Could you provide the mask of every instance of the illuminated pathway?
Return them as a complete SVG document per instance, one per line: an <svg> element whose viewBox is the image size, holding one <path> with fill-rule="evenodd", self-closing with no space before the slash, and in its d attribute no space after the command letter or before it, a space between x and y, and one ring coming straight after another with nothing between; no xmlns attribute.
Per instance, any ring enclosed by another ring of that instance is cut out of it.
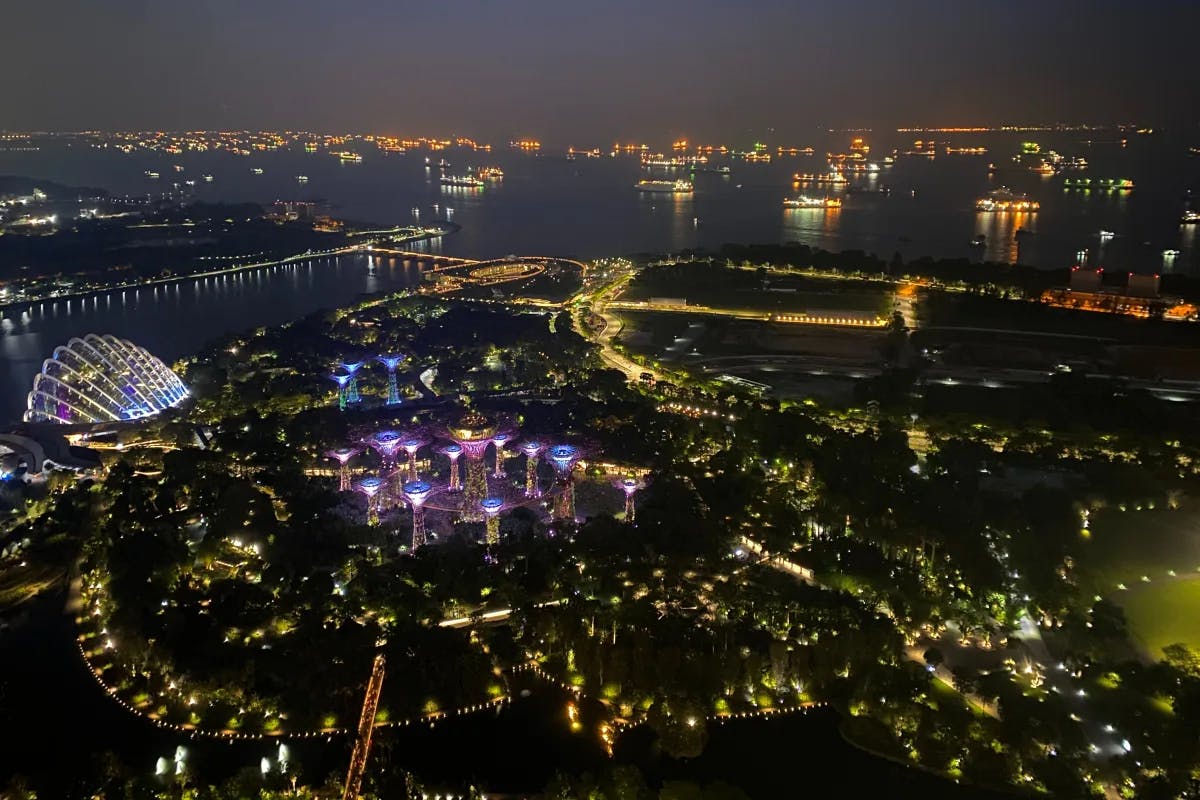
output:
<svg viewBox="0 0 1200 800"><path fill-rule="evenodd" d="M381 653L375 657L364 699L357 731L357 736L344 788L343 800L357 800L370 749L379 698L385 674L385 655Z"/></svg>

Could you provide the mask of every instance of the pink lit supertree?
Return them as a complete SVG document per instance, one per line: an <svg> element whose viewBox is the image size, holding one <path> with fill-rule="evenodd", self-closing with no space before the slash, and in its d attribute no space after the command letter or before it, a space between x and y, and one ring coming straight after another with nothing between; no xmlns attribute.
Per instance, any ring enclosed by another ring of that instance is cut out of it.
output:
<svg viewBox="0 0 1200 800"><path fill-rule="evenodd" d="M407 453L407 481L415 481L418 479L417 468L417 452L429 442L421 433L413 432L405 435L401 440L399 444L402 449Z"/></svg>
<svg viewBox="0 0 1200 800"><path fill-rule="evenodd" d="M493 478L500 479L504 477L503 466L504 462L507 458L508 454L504 449L505 445L511 442L513 438L512 434L506 431L499 431L492 437L492 441L494 448L494 463Z"/></svg>
<svg viewBox="0 0 1200 800"><path fill-rule="evenodd" d="M499 427L497 423L472 408L462 414L457 421L447 426L445 430L445 435L459 445L466 458L466 475L461 508L462 519L469 521L479 521L482 517L479 504L486 497L488 492L486 467L484 458L487 448L498 431Z"/></svg>
<svg viewBox="0 0 1200 800"><path fill-rule="evenodd" d="M426 542L426 535L424 515L424 504L434 489L427 481L409 481L403 484L403 493L412 508L413 529L411 549L413 553Z"/></svg>
<svg viewBox="0 0 1200 800"><path fill-rule="evenodd" d="M379 525L379 514L378 497L384 486L383 480L377 477L372 476L361 479L356 485L356 489L364 494L367 499L367 524L373 526Z"/></svg>
<svg viewBox="0 0 1200 800"><path fill-rule="evenodd" d="M339 492L351 491L351 483L348 462L352 458L360 451L355 448L349 447L344 447L331 450L326 452L326 456L339 462Z"/></svg>
<svg viewBox="0 0 1200 800"><path fill-rule="evenodd" d="M526 475L525 496L532 498L539 497L541 493L537 473L540 455L545 448L545 444L537 440L528 440L522 444L521 449L526 457Z"/></svg>
<svg viewBox="0 0 1200 800"><path fill-rule="evenodd" d="M463 452L463 448L456 442L451 442L441 448L441 452L449 458L450 464L449 482L447 487L447 491L452 492L459 492L462 488L460 477L458 461Z"/></svg>
<svg viewBox="0 0 1200 800"><path fill-rule="evenodd" d="M366 443L379 453L385 470L396 467L396 454L402 445L402 436L399 432L392 430L383 430L375 433L366 438Z"/></svg>
<svg viewBox="0 0 1200 800"><path fill-rule="evenodd" d="M617 481L617 485L621 488L625 495L624 514L626 523L633 523L635 520L635 506L634 497L637 491L643 487L643 482L634 476L627 476Z"/></svg>
<svg viewBox="0 0 1200 800"><path fill-rule="evenodd" d="M574 468L582 454L577 446L569 444L559 444L551 447L547 450L547 455L555 469L557 495L555 501L554 518L558 520L574 520L575 516L574 501L574 485L573 474Z"/></svg>

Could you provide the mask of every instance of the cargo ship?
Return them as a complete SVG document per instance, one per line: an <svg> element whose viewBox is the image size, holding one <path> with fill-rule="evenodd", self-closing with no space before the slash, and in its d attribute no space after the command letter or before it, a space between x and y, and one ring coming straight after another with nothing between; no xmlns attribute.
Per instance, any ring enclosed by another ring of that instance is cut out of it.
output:
<svg viewBox="0 0 1200 800"><path fill-rule="evenodd" d="M344 162L359 163L363 160L360 154L349 151L339 151L334 153L333 153L340 161Z"/></svg>
<svg viewBox="0 0 1200 800"><path fill-rule="evenodd" d="M693 192L694 188L690 181L682 180L653 180L645 179L638 182L634 188L640 192L653 193L689 194Z"/></svg>
<svg viewBox="0 0 1200 800"><path fill-rule="evenodd" d="M847 178L839 171L832 171L828 173L795 173L792 180L797 183L819 183L840 184L847 183Z"/></svg>
<svg viewBox="0 0 1200 800"><path fill-rule="evenodd" d="M1038 210L1041 206L1038 202L1030 199L1024 193L1017 193L1005 187L1003 187L992 191L976 201L976 211L987 212L994 212L1017 211L1030 212Z"/></svg>
<svg viewBox="0 0 1200 800"><path fill-rule="evenodd" d="M500 180L504 178L504 174L502 170L496 167L482 167L477 170L476 174L478 178L486 180Z"/></svg>
<svg viewBox="0 0 1200 800"><path fill-rule="evenodd" d="M470 175L462 176L444 175L440 178L441 185L456 187L479 188L485 186L485 181Z"/></svg>
<svg viewBox="0 0 1200 800"><path fill-rule="evenodd" d="M1200 211L1192 210L1185 210L1183 217L1181 219L1181 224L1200 224Z"/></svg>
<svg viewBox="0 0 1200 800"><path fill-rule="evenodd" d="M1134 187L1134 182L1130 179L1121 178L1113 179L1091 178L1068 178L1064 179L1063 185L1065 189L1074 189L1108 191L1131 191Z"/></svg>
<svg viewBox="0 0 1200 800"><path fill-rule="evenodd" d="M788 198L783 201L783 205L788 208L817 209L834 209L839 208L843 205L841 199L828 197L814 197L805 195L801 195L795 198Z"/></svg>

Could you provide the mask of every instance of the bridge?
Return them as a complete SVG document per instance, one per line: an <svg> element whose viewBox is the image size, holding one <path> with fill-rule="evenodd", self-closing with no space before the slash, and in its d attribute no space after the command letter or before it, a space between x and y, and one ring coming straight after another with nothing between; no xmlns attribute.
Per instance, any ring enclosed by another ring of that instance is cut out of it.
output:
<svg viewBox="0 0 1200 800"><path fill-rule="evenodd" d="M380 694L385 674L385 655L380 653L375 658L365 694L357 730L357 736L343 792L343 800L357 800L369 754Z"/></svg>

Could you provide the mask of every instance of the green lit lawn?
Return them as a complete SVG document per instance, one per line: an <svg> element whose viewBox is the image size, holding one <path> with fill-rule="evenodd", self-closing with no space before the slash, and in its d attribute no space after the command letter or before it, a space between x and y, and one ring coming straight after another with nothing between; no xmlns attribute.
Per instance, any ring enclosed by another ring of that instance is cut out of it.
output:
<svg viewBox="0 0 1200 800"><path fill-rule="evenodd" d="M1186 503L1175 511L1163 509L1122 512L1115 508L1102 509L1092 515L1090 537L1081 542L1077 558L1077 571L1086 586L1096 593L1105 594L1112 592L1120 582L1133 589L1142 582L1143 575L1156 582L1169 577L1168 571L1174 570L1178 575L1197 574L1200 567L1200 507L1195 503Z"/></svg>
<svg viewBox="0 0 1200 800"><path fill-rule="evenodd" d="M1142 648L1155 657L1160 657L1163 646L1181 642L1200 649L1200 576L1189 577L1138 585L1115 596L1124 608L1130 633Z"/></svg>

